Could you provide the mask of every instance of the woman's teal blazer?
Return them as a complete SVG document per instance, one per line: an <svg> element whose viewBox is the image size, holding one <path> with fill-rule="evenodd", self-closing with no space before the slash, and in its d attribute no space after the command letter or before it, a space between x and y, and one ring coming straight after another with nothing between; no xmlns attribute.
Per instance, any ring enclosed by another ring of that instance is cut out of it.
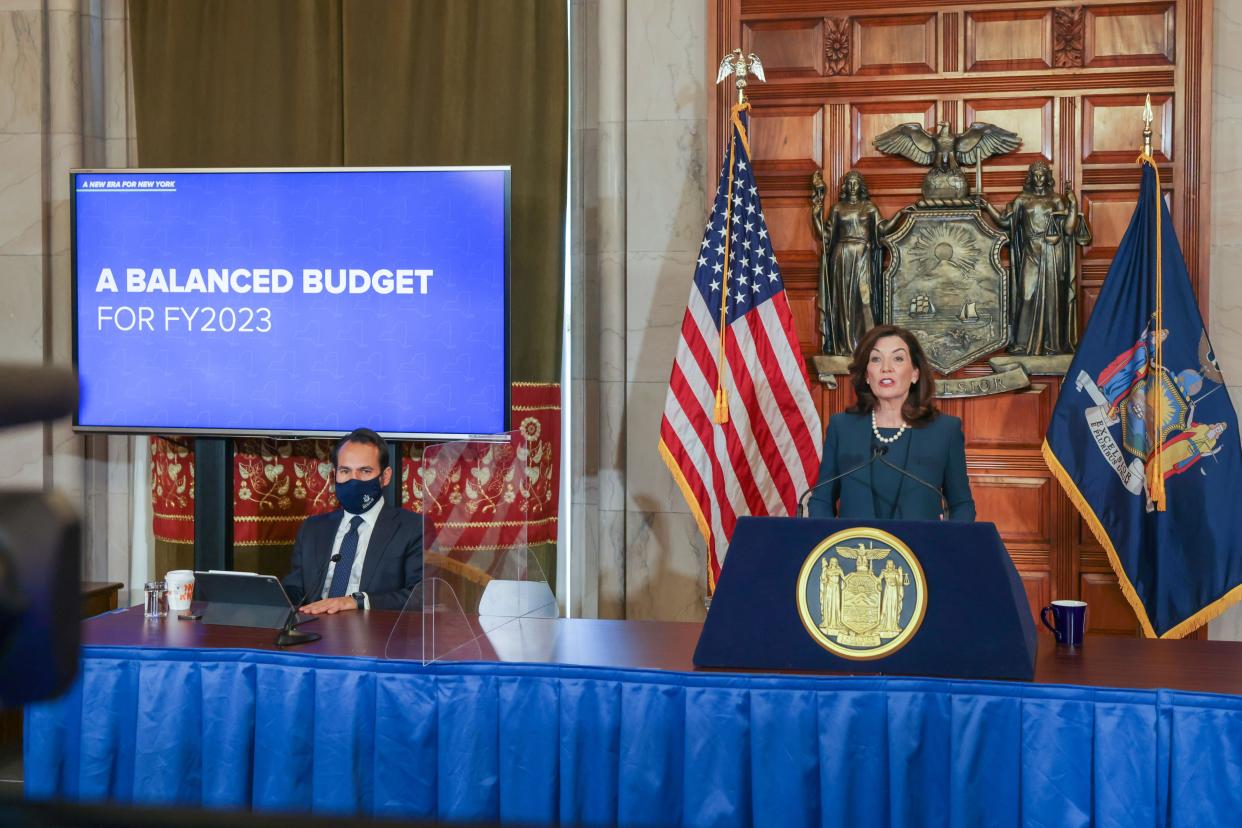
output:
<svg viewBox="0 0 1242 828"><path fill-rule="evenodd" d="M940 414L929 422L908 432L910 443L905 468L907 472L939 489L941 498L930 488L902 475L895 499L894 519L937 520L943 515L949 520L974 521L976 513L967 475L963 432L960 418ZM873 438L870 415L842 412L831 416L825 439L817 484L861 465L860 469L816 490L809 501L809 512L812 517L876 518L871 459L876 442ZM885 500L894 500L894 493L885 492Z"/></svg>

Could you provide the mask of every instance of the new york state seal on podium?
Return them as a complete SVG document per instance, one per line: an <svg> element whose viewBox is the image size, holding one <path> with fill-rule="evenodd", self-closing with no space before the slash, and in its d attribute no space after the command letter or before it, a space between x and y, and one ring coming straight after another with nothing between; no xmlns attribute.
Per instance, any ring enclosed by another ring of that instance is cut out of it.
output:
<svg viewBox="0 0 1242 828"><path fill-rule="evenodd" d="M841 657L853 660L866 660L884 657L903 648L919 629L927 609L928 589L922 566L909 547L892 534L876 528L860 527L840 531L826 538L813 549L802 565L797 584L798 613L806 630L819 645Z"/></svg>

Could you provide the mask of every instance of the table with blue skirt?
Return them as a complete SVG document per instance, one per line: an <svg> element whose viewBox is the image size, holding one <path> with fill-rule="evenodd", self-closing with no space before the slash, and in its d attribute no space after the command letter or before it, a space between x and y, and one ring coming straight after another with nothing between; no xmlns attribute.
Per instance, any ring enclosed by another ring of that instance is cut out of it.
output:
<svg viewBox="0 0 1242 828"><path fill-rule="evenodd" d="M1091 637L1080 651L1065 651L1042 639L1034 683L894 677L750 674L698 671L690 664L699 624L533 619L512 622L500 647L482 639L466 660L391 658L392 613L348 613L321 620L322 641L281 652L269 631L143 619L140 608L109 613L85 623L81 673L67 695L25 711L25 784L28 797L524 824L639 825L1215 825L1242 821L1242 643Z"/></svg>

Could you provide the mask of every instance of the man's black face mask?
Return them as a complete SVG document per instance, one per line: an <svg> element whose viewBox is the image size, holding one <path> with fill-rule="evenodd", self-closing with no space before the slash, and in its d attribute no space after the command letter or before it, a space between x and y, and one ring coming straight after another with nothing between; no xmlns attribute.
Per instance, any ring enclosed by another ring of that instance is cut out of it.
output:
<svg viewBox="0 0 1242 828"><path fill-rule="evenodd" d="M381 474L368 480L351 479L344 482L337 482L335 489L336 495L338 500L346 511L353 514L362 514L372 507L382 496Z"/></svg>

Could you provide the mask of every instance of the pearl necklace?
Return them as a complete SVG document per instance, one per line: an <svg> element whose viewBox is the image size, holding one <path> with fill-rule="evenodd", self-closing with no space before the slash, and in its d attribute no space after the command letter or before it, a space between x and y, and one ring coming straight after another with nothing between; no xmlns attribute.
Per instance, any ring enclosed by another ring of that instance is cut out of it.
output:
<svg viewBox="0 0 1242 828"><path fill-rule="evenodd" d="M904 421L894 436L885 438L881 435L877 423L875 411L871 411L871 425L874 437L878 441L883 444L890 444L894 443L902 437L908 426Z"/></svg>

